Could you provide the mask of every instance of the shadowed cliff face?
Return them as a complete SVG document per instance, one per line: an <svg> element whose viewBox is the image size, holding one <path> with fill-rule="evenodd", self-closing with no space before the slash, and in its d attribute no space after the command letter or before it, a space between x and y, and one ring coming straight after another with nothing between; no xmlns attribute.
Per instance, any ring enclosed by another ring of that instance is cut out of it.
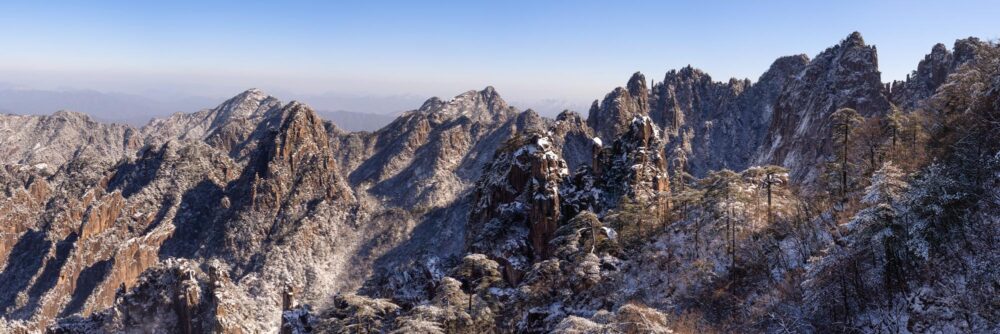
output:
<svg viewBox="0 0 1000 334"><path fill-rule="evenodd" d="M709 75L690 67L667 73L663 81L653 85L650 117L663 128L667 144L664 152L671 162L671 168L700 178L710 171L726 168L739 170L750 166L757 150L763 144L774 113L774 103L784 87L797 76L808 62L808 58L803 55L778 58L755 84L745 80L731 80L727 82L715 82Z"/></svg>

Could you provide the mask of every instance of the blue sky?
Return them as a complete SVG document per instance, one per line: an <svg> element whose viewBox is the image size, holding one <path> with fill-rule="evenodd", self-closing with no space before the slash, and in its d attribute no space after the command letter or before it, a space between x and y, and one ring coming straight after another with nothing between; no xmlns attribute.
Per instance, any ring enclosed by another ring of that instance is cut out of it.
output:
<svg viewBox="0 0 1000 334"><path fill-rule="evenodd" d="M147 94L227 96L249 87L258 87L276 94L302 95L329 92L360 95L452 96L463 91L493 85L508 99L525 108L550 100L583 106L623 83L637 70L658 81L667 70L690 64L704 70L720 81L732 77L756 79L778 56L803 53L811 57L856 30L878 48L884 81L904 78L936 42L950 46L955 39L970 36L992 39L1000 37L1000 1L853 1L823 2L789 1L646 1L488 1L439 2L393 1L178 1L4 1L0 6L0 83L41 89L68 88Z"/></svg>

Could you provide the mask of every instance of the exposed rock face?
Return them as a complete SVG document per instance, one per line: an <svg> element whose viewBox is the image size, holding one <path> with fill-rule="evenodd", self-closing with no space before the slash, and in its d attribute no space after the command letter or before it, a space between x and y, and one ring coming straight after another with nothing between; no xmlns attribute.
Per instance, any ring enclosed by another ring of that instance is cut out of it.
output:
<svg viewBox="0 0 1000 334"><path fill-rule="evenodd" d="M219 333L242 333L233 314L225 313L227 304L235 302L240 297L231 294L232 284L225 276L219 276L219 269L213 265L208 266L207 271L203 271L196 262L189 260L168 259L148 270L130 291L118 291L114 309L104 310L88 318L75 317L63 320L58 327L48 329L59 333L125 332L137 331L150 332L202 333L208 332Z"/></svg>
<svg viewBox="0 0 1000 334"><path fill-rule="evenodd" d="M436 98L430 99L419 109L405 113L389 126L373 133L355 133L345 134L334 129L327 129L335 134L332 145L346 171L350 184L373 221L386 220L382 223L368 223L372 225L396 226L391 234L406 241L400 244L379 241L375 247L384 247L392 250L377 259L373 277L367 281L364 290L382 296L382 291L404 300L433 292L418 281L434 275L438 264L446 258L460 254L465 246L466 227L473 202L473 184L482 175L484 166L490 163L494 153L509 138L516 134L544 129L547 122L532 111L519 112L502 100L492 86L480 91L469 91L446 101ZM364 278L370 275L358 273Z"/></svg>
<svg viewBox="0 0 1000 334"><path fill-rule="evenodd" d="M619 87L605 96L604 100L599 103L595 100L589 112L587 123L594 130L598 137L607 140L612 140L628 130L629 123L634 117L649 115L649 90L644 77L641 73L637 72L632 75L625 88Z"/></svg>
<svg viewBox="0 0 1000 334"><path fill-rule="evenodd" d="M670 157L673 169L677 172L687 173L700 177L708 171L725 168L740 169L748 167L758 147L762 145L773 114L773 105L779 93L806 65L808 58L803 55L779 57L760 78L757 83L733 79L725 83L712 81L710 76L696 69L689 67L667 73L663 81L653 86L652 92L650 117L665 130L667 143L666 152Z"/></svg>
<svg viewBox="0 0 1000 334"><path fill-rule="evenodd" d="M661 132L649 117L641 116L633 119L627 132L614 142L613 146L602 153L600 160L605 167L603 167L604 207L614 207L623 199L637 200L649 205L658 218L665 218L669 208L670 187L665 160L662 155L663 142Z"/></svg>
<svg viewBox="0 0 1000 334"><path fill-rule="evenodd" d="M982 47L985 43L973 37L955 41L953 51L949 51L945 45L940 43L934 45L930 53L925 56L918 64L916 71L909 75L905 81L894 81L891 86L891 98L894 103L905 110L911 110L920 106L920 102L932 96L937 89L944 83L947 77L963 64L973 59L978 48Z"/></svg>
<svg viewBox="0 0 1000 334"><path fill-rule="evenodd" d="M0 154L0 163L7 164L17 163L30 165L43 164L55 169L76 157L85 157L111 163L139 148L141 144L141 137L133 127L119 124L103 124L96 122L85 114L67 111L60 111L51 115L41 116L0 115Z"/></svg>
<svg viewBox="0 0 1000 334"><path fill-rule="evenodd" d="M86 239L94 235L99 234L109 228L117 219L124 204L122 197L120 192L116 191L98 200L99 205L90 207L86 215L80 230L80 237Z"/></svg>
<svg viewBox="0 0 1000 334"><path fill-rule="evenodd" d="M665 160L660 153L663 145L659 129L647 116L633 118L626 133L609 148L599 148L595 160L605 172L595 177L588 169L582 169L571 181L565 162L551 149L552 141L548 136L535 135L526 139L514 139L500 151L477 185L476 192L476 205L470 215L468 242L470 251L487 254L502 264L507 282L517 284L532 263L537 263L550 258L554 254L550 244L560 224L573 216L561 216L562 207L570 207L569 212L573 215L594 208L614 208L624 199L642 201L660 219L666 219L670 206L670 192ZM564 195L572 198L568 204L559 199Z"/></svg>
<svg viewBox="0 0 1000 334"><path fill-rule="evenodd" d="M754 163L781 165L790 169L792 179L798 182L810 183L816 180L820 173L819 169L832 155L831 121L830 115L840 108L848 107L856 110L864 117L884 114L890 111L890 103L878 69L877 51L875 47L866 45L860 34L855 31L837 46L829 48L815 57L792 82L787 85L778 98L774 108L774 115L765 140L766 145L761 147Z"/></svg>
<svg viewBox="0 0 1000 334"><path fill-rule="evenodd" d="M5 275L21 275L12 286L8 296L23 300L4 312L9 318L30 320L42 327L52 319L78 313L85 316L113 305L118 288L132 289L142 273L168 256L188 257L221 255L254 273L267 265L257 262L268 258L259 256L270 251L263 240L272 239L290 243L306 243L301 233L287 232L308 225L300 222L315 208L325 208L321 201L336 202L334 212L346 212L355 198L337 170L323 123L305 106L294 103L269 114L275 121L259 121L245 138L257 140L251 164L242 165L232 160L227 147L214 148L198 140L171 140L149 147L114 167L76 159L64 165L59 173L49 176L44 168L20 168L11 178L29 180L16 183L24 190L11 189L11 196L34 196L32 200L20 200L18 215L6 214L3 219L18 219L4 239L4 243L28 239L35 240L32 248L12 245L4 259L37 257L38 267L8 264ZM200 311L178 306L180 318L185 319ZM54 204L45 211L30 211L34 202ZM187 287L178 291L177 296L190 300L195 291ZM322 215L345 223L345 213ZM175 328L192 328L194 320L188 319ZM238 112L247 108L219 108L236 112L231 117L244 117ZM255 255L260 259L252 266L247 261ZM258 234L249 226L257 226L265 233Z"/></svg>
<svg viewBox="0 0 1000 334"><path fill-rule="evenodd" d="M398 200L397 204L408 207L439 207L451 202L463 192L463 188L478 178L480 166L488 160L491 146L494 150L516 125L509 122L516 119L519 111L507 105L491 86L481 91L468 91L448 101L433 98L426 101L420 109L405 113L385 128L374 133L364 141L375 143L367 154L361 154L364 162L352 169L349 179L352 185L368 188L373 195Z"/></svg>
<svg viewBox="0 0 1000 334"><path fill-rule="evenodd" d="M43 326L56 317L64 317L77 313L85 315L102 310L114 302L118 288L131 288L142 273L159 262L161 248L175 230L175 226L162 220L173 220L169 215L177 210L182 194L203 180L225 179L226 157L220 154L216 156L218 165L212 166L210 153L215 151L204 145L185 146L172 142L158 148L149 148L133 162L125 162L111 169L87 168L73 160L64 166L60 173L49 176L45 182L57 191L47 193L42 200L52 205L45 210L20 216L12 234L3 235L5 240L36 240L37 246L48 245L48 249L14 246L7 260L3 275L16 275L18 283L8 286L22 291L9 290L10 296L23 301L5 304L12 306L5 311L7 318L29 320L37 326ZM10 260L27 257L36 257L36 265ZM34 194L43 195L45 191L35 190Z"/></svg>
<svg viewBox="0 0 1000 334"><path fill-rule="evenodd" d="M672 156L676 169L700 176L706 170L718 168L720 166L706 166L706 163L728 165L730 160L735 164L739 163L741 154L746 154L745 150L733 150L726 152L722 146L730 142L749 143L748 136L738 136L736 132L740 129L746 129L741 123L752 119L739 114L751 110L740 109L737 100L751 84L747 81L732 80L727 83L714 82L710 76L692 67L686 67L678 71L667 72L663 82L653 86L653 105L650 117L663 127L669 138L670 145L666 149ZM763 115L754 115L753 119L761 119ZM711 156L717 153L723 153L718 156Z"/></svg>
<svg viewBox="0 0 1000 334"><path fill-rule="evenodd" d="M471 211L467 244L472 251L485 253L501 262L504 268L506 280L516 283L524 271L534 262L541 261L549 256L548 244L558 226L560 215L559 185L569 173L566 164L553 149L551 138L540 135L533 135L528 138L515 138L499 151L481 180L477 183L474 206Z"/></svg>
<svg viewBox="0 0 1000 334"><path fill-rule="evenodd" d="M593 130L588 126L578 113L566 110L560 113L557 117L555 121L549 129L554 147L561 150L560 154L565 160L571 170L575 170L586 165L591 165L592 161L592 149L594 134Z"/></svg>

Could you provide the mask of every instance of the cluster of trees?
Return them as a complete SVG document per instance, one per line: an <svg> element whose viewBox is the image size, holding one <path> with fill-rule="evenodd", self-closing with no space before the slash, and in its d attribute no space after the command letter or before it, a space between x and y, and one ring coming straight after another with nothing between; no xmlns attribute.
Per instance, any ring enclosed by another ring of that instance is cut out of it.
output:
<svg viewBox="0 0 1000 334"><path fill-rule="evenodd" d="M919 109L906 112L894 109L884 115L862 118L852 109L841 109L832 115L833 135L837 150L835 158L827 165L826 192L838 221L832 230L833 244L817 256L803 284L813 323L832 323L844 330L892 330L936 327L950 320L927 315L929 327L914 327L914 315L904 316L907 301L951 285L950 280L962 280L960 295L941 296L951 310L966 317L958 328L971 331L988 322L991 311L982 309L989 302L968 291L979 290L990 295L989 280L980 277L995 277L997 269L980 267L979 263L997 260L993 247L1000 238L995 218L1000 212L993 187L1000 181L1000 50L995 44L986 44L977 50L976 58L962 66ZM863 314L879 321L857 318Z"/></svg>
<svg viewBox="0 0 1000 334"><path fill-rule="evenodd" d="M886 114L865 118L852 108L840 108L831 115L831 132L835 150L833 159L826 164L825 185L827 199L845 203L858 196L867 184L867 179L886 162L891 161L898 166L906 170L914 170L928 163L926 146L932 130L936 127L929 113L923 110L907 113L894 106Z"/></svg>
<svg viewBox="0 0 1000 334"><path fill-rule="evenodd" d="M775 285L779 300L762 314L791 330L814 330L825 324L844 330L893 330L921 328L906 324L907 301L939 289L950 276L963 275L961 282L978 282L962 288L981 292L948 297L968 318L960 328L973 329L990 322L983 305L990 305L990 277L996 277L998 270L980 265L998 259L992 248L1000 239L995 217L1000 214L1000 193L992 189L1000 184L1000 47L986 42L976 53L976 58L955 71L932 97L913 110L892 109L867 118L850 108L837 109L830 117L833 151L820 182L808 191L799 192L787 181L787 171L777 166L756 167L739 173L725 170L713 172L698 180L685 173L683 154L673 154L672 211L668 224L657 225L644 221L641 202L622 205L622 221L639 222L628 235L641 235L653 231L687 231L691 236L694 261L725 262L725 270L704 278L727 290L732 304L739 304L748 295L735 291L741 279L776 279L765 275L774 268L773 257L787 256L788 239L798 246L798 260L804 265L788 264L778 270L786 277L765 283ZM751 314L756 306L732 305L733 314Z"/></svg>

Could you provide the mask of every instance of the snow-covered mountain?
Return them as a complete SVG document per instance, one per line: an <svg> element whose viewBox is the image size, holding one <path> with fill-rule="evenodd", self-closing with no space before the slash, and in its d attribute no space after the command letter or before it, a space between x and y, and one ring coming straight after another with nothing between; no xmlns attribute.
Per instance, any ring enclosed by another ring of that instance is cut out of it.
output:
<svg viewBox="0 0 1000 334"><path fill-rule="evenodd" d="M720 83L693 66L667 72L661 82L648 82L641 72L593 104L586 119L568 110L551 119L510 106L493 87L465 92L449 99L432 98L376 131L347 131L300 101L285 102L252 88L212 108L153 120L142 127L95 122L82 113L62 112L44 116L0 115L0 322L0 331L17 333L200 332L588 333L751 332L988 332L998 330L997 279L1000 164L996 111L1000 106L1000 48L976 39L958 40L952 52L937 44L906 82L881 83L876 48L855 33L815 56L795 55L778 58L756 82L734 79Z"/></svg>

